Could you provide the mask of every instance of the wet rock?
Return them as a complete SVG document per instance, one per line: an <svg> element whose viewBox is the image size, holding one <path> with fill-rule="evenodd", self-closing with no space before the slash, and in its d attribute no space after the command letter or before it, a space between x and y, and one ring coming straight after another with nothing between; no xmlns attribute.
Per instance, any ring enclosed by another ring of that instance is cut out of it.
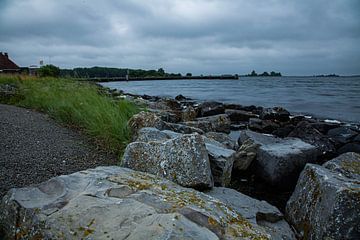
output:
<svg viewBox="0 0 360 240"><path fill-rule="evenodd" d="M360 142L360 134L358 134L354 139L353 141L356 142Z"/></svg>
<svg viewBox="0 0 360 240"><path fill-rule="evenodd" d="M352 138L356 138L355 137L358 133L352 130L348 127L338 127L340 128L335 128L328 131L327 135L334 141L336 142L337 146L342 145L340 144L345 144L350 142Z"/></svg>
<svg viewBox="0 0 360 240"><path fill-rule="evenodd" d="M287 240L296 239L294 234L292 230L288 224L284 219L283 214L275 207L271 205L265 201L260 201L243 194L232 189L220 187L216 187L211 190L205 193L220 200L240 213L251 223L263 226L267 228L271 236L271 239L282 239Z"/></svg>
<svg viewBox="0 0 360 240"><path fill-rule="evenodd" d="M257 174L267 182L279 188L285 189L290 188L295 184L300 172L304 167L306 163L310 163L315 161L317 152L315 146L308 144L297 138L277 138L272 135L267 135L249 131L242 131L239 140L240 150L243 150L251 159L255 153L256 154L255 163ZM247 147L246 149L242 149L242 144L246 142ZM233 165L237 165L237 159Z"/></svg>
<svg viewBox="0 0 360 240"><path fill-rule="evenodd" d="M353 143L348 143L343 146L336 151L340 154L348 152L353 152L360 153L360 143L358 142L351 142Z"/></svg>
<svg viewBox="0 0 360 240"><path fill-rule="evenodd" d="M178 101L185 101L189 99L184 96L180 94L181 95L178 95L174 98Z"/></svg>
<svg viewBox="0 0 360 240"><path fill-rule="evenodd" d="M228 116L232 122L238 122L247 121L251 118L255 118L259 116L250 112L249 112L241 110L236 110L226 109L225 112Z"/></svg>
<svg viewBox="0 0 360 240"><path fill-rule="evenodd" d="M221 115L216 115L208 117L197 118L196 121L194 121L184 122L183 124L193 127L201 129L205 132L219 132L230 133L230 127L231 123L230 120L226 114L219 114Z"/></svg>
<svg viewBox="0 0 360 240"><path fill-rule="evenodd" d="M216 186L227 186L230 184L235 152L234 150L224 148L224 147L215 144L209 143L205 143L209 158L210 162L211 170L214 180L215 187Z"/></svg>
<svg viewBox="0 0 360 240"><path fill-rule="evenodd" d="M216 132L208 132L204 135L208 138L213 139L216 141L221 143L229 149L235 150L237 147L237 142L232 139L228 134Z"/></svg>
<svg viewBox="0 0 360 240"><path fill-rule="evenodd" d="M225 111L224 105L223 104L219 102L212 101L210 102L205 102L200 104L199 107L199 117L205 117L214 115L223 114Z"/></svg>
<svg viewBox="0 0 360 240"><path fill-rule="evenodd" d="M208 154L202 137L198 134L188 134L163 142L134 142L129 144L125 150L122 162L122 166L136 170L151 173L168 179L186 187L190 187L198 189L210 188L213 186L213 182Z"/></svg>
<svg viewBox="0 0 360 240"><path fill-rule="evenodd" d="M295 137L299 138L305 142L311 144L317 148L318 152L317 154L318 156L334 154L336 150L334 146L327 137L320 132L316 129L309 123L305 121L301 121L295 128L288 136L291 137Z"/></svg>
<svg viewBox="0 0 360 240"><path fill-rule="evenodd" d="M281 122L285 122L290 120L289 115L290 117L290 113L285 109L280 107L276 107L272 108L268 108L264 109L263 110L260 115L260 119L267 120L276 120Z"/></svg>
<svg viewBox="0 0 360 240"><path fill-rule="evenodd" d="M139 130L145 127L152 127L156 128L160 130L167 129L169 128L166 123L159 117L154 113L150 112L141 112L135 115L129 120L128 125L130 128L135 137L136 137Z"/></svg>
<svg viewBox="0 0 360 240"><path fill-rule="evenodd" d="M359 239L360 235L360 198L360 155L355 153L346 153L326 163L322 166L310 164L307 164L305 168L301 174L294 192L287 204L286 210L287 218L305 239Z"/></svg>
<svg viewBox="0 0 360 240"><path fill-rule="evenodd" d="M171 182L152 175L114 166L97 168L57 177L38 185L26 188L12 189L3 199L0 205L0 224L4 227L5 239L148 239L270 239L269 229L249 221L238 212L216 198L191 189L183 188Z"/></svg>

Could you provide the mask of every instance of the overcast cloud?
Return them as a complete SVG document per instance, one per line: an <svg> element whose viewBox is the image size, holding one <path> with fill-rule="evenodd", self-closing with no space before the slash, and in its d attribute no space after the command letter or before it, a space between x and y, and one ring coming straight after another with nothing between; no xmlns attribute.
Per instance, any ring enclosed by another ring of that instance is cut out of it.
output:
<svg viewBox="0 0 360 240"><path fill-rule="evenodd" d="M300 1L278 0L141 0L109 0L105 1L89 0L0 0L0 51L8 52L12 59L22 66L37 64L41 59L64 68L100 66L154 69L162 67L169 72L192 72L196 74L247 73L254 69L258 71L279 71L288 75L310 75L319 73L360 74L360 0L304 0Z"/></svg>

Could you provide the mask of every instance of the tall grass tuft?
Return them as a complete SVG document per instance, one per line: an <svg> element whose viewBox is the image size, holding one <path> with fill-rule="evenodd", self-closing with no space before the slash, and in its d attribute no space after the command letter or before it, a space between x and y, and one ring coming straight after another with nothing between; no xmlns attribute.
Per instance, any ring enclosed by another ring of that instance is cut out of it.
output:
<svg viewBox="0 0 360 240"><path fill-rule="evenodd" d="M128 119L139 111L135 105L127 101L113 101L110 97L100 94L97 86L88 83L80 82L71 79L55 78L37 78L13 76L0 76L0 84L4 83L16 85L19 89L19 96L9 101L19 106L30 108L47 113L56 120L68 125L79 128L99 142L108 150L117 153L121 156L131 137L131 133L127 125Z"/></svg>

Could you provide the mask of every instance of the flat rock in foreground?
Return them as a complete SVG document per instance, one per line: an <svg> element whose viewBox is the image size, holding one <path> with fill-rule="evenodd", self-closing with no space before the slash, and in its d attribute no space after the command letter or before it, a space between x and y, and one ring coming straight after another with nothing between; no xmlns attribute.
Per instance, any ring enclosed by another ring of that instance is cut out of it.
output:
<svg viewBox="0 0 360 240"><path fill-rule="evenodd" d="M305 239L360 239L360 155L355 153L346 153L326 163L322 166L311 164L307 164L300 177L294 192L287 204L286 209L287 218Z"/></svg>
<svg viewBox="0 0 360 240"><path fill-rule="evenodd" d="M0 222L8 239L14 239L153 239L270 239L271 236L266 229L249 221L239 213L217 199L191 189L184 188L156 176L127 169L113 166L114 167L100 167L54 178L37 186L10 190L3 199L0 206Z"/></svg>

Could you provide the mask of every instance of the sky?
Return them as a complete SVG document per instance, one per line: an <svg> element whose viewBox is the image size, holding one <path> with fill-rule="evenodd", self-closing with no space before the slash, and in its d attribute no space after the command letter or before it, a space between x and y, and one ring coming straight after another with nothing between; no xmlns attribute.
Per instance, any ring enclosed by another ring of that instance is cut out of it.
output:
<svg viewBox="0 0 360 240"><path fill-rule="evenodd" d="M0 51L9 53L10 58L21 66L38 65L40 60L64 68L102 66L109 67L155 69L162 67L168 72L202 74L246 74L253 70L258 72L269 71L279 71L284 75L309 75L334 73L344 75L360 74L360 0L206 0L101 0L0 0Z"/></svg>

